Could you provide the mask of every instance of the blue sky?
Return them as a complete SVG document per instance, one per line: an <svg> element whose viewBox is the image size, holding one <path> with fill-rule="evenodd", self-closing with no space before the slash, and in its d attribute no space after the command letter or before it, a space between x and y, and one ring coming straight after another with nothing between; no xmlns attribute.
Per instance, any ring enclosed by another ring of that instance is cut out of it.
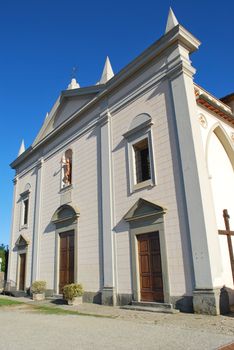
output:
<svg viewBox="0 0 234 350"><path fill-rule="evenodd" d="M16 156L23 137L27 148L31 144L41 126L47 111L49 111L61 90L66 89L71 77L72 67L77 66L77 79L82 87L95 84L100 78L106 55L109 55L114 71L117 72L155 41L164 33L169 6L173 8L179 22L202 42L200 50L191 56L194 67L198 70L194 80L216 96L221 97L234 91L234 23L233 19L234 1L215 2L210 0L185 1L127 0L110 1L40 0L9 0L1 3L0 20L0 88L1 146L0 184L1 188L0 207L0 243L9 243L13 185L12 181L14 173L8 165Z"/></svg>

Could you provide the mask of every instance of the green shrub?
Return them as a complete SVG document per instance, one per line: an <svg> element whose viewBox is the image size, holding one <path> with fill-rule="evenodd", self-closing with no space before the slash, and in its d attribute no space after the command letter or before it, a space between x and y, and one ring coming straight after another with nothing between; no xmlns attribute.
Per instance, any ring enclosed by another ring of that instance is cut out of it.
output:
<svg viewBox="0 0 234 350"><path fill-rule="evenodd" d="M31 292L36 294L40 294L45 292L46 288L46 281L34 281L32 284L31 288Z"/></svg>
<svg viewBox="0 0 234 350"><path fill-rule="evenodd" d="M83 288L81 284L76 284L72 283L72 284L65 285L63 289L63 293L65 301L66 300L72 300L76 297L82 296L84 293L84 292Z"/></svg>

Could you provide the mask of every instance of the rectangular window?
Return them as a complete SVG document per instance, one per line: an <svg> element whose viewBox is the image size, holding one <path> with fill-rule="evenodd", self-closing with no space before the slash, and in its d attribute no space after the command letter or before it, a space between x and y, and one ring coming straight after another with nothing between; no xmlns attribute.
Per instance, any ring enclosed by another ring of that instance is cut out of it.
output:
<svg viewBox="0 0 234 350"><path fill-rule="evenodd" d="M29 200L28 198L24 200L23 203L23 225L27 225L28 223L28 212L29 204Z"/></svg>
<svg viewBox="0 0 234 350"><path fill-rule="evenodd" d="M134 154L135 158L135 170L136 182L137 184L145 181L151 179L151 175L150 158L149 151L148 138L146 138L133 145Z"/></svg>

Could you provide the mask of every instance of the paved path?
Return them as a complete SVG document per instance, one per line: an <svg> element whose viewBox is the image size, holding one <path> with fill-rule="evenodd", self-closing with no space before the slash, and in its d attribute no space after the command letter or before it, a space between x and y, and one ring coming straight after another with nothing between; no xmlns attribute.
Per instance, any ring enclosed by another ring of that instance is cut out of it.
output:
<svg viewBox="0 0 234 350"><path fill-rule="evenodd" d="M93 349L97 350L102 349L134 349L138 350L143 349L171 349L183 350L203 349L216 349L222 345L227 344L234 341L234 336L232 335L217 333L217 330L187 327L184 323L173 323L146 322L123 319L119 319L99 318L91 316L55 315L49 315L41 314L24 307L11 307L5 308L1 307L0 312L0 349L9 350L41 350L76 349L80 350ZM215 316L212 321L215 323ZM131 310L126 312L131 314Z"/></svg>

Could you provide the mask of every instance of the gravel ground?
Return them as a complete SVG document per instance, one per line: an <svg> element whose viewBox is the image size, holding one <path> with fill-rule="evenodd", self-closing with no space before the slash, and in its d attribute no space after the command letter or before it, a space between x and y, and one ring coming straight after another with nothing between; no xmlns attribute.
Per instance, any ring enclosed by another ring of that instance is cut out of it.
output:
<svg viewBox="0 0 234 350"><path fill-rule="evenodd" d="M0 336L0 343L1 349L8 350L25 350L48 349L52 350L57 349L111 349L182 349L186 350L193 349L216 349L220 346L231 342L234 338L230 335L218 334L209 330L187 328L183 325L165 324L144 324L131 321L116 319L98 318L90 316L52 315L46 315L33 312L28 312L24 310L15 310L15 308L0 310L0 319L1 323Z"/></svg>
<svg viewBox="0 0 234 350"><path fill-rule="evenodd" d="M219 316L209 316L189 314L163 314L131 311L91 304L84 304L78 307L72 307L73 310L100 315L112 316L114 318L99 318L91 316L55 315L40 314L27 305L0 308L0 349L7 350L38 350L52 350L60 348L65 349L77 349L81 350L92 349L176 349L181 350L204 349L217 349L222 345L234 342L234 314L229 317ZM61 308L69 308L61 304Z"/></svg>

